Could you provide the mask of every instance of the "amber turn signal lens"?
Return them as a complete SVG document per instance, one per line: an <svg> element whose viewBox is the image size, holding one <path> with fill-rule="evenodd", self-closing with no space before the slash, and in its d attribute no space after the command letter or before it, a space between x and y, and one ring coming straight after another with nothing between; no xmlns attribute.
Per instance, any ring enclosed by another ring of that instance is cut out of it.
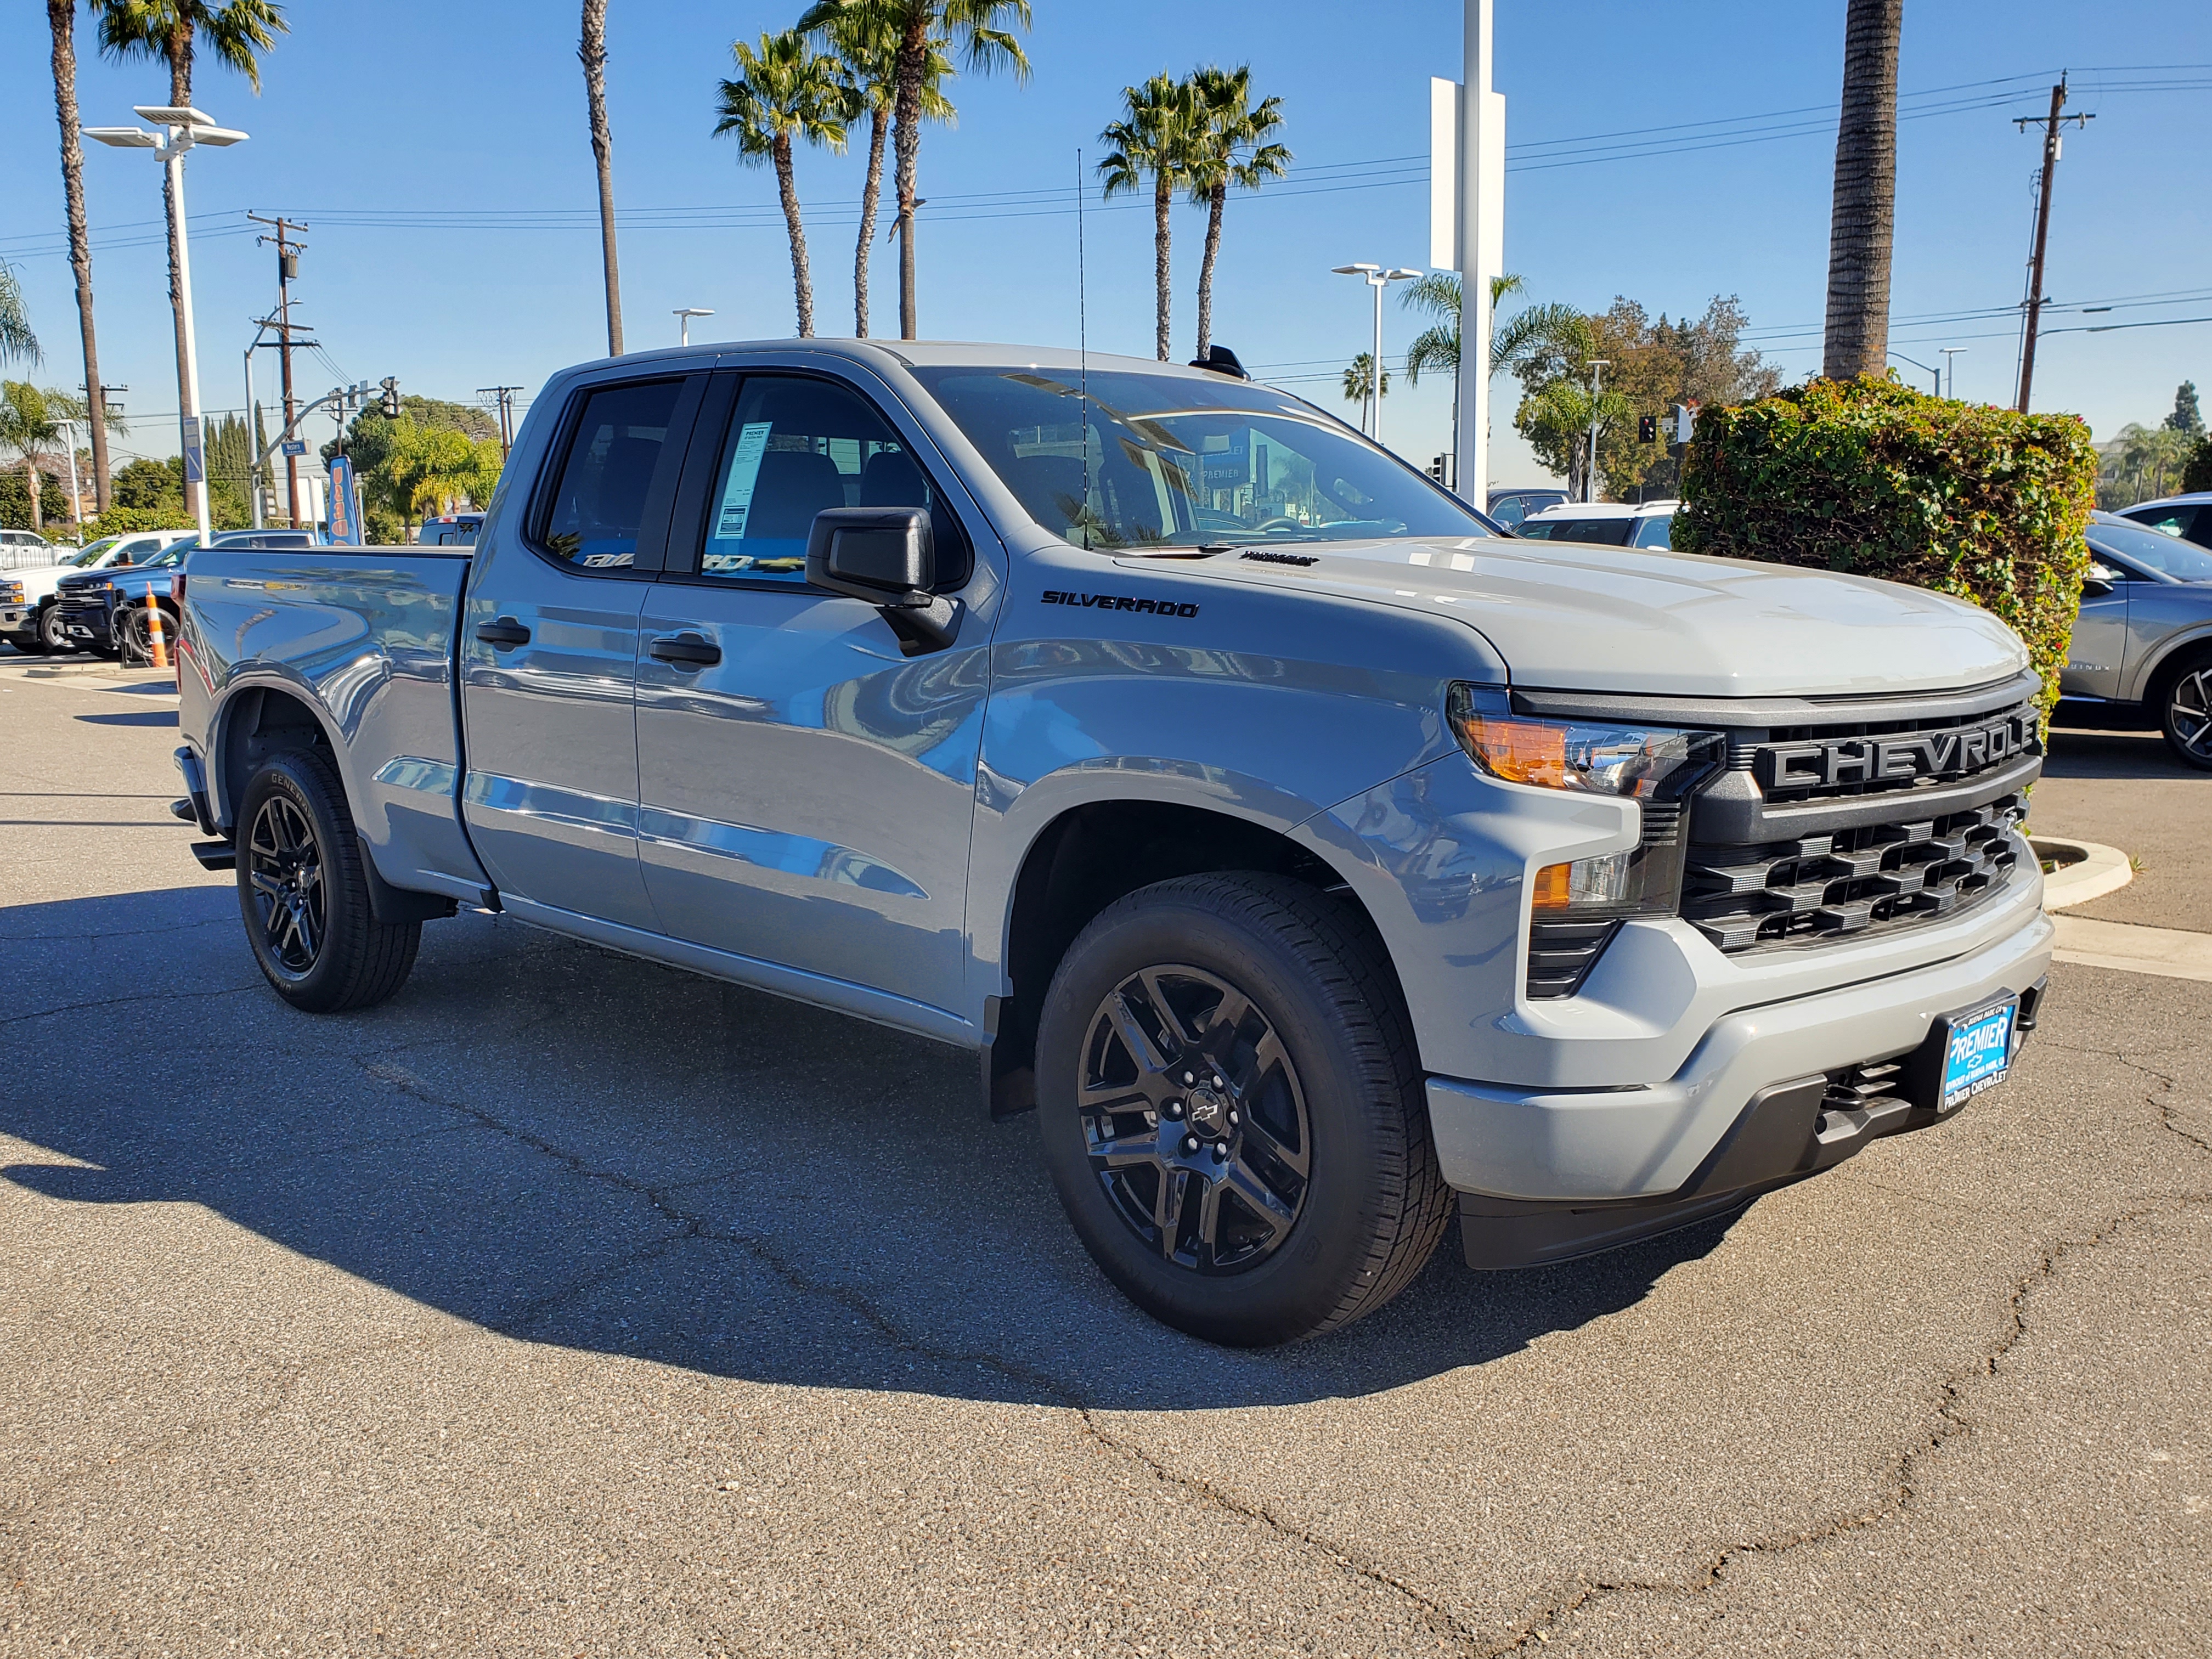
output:
<svg viewBox="0 0 2212 1659"><path fill-rule="evenodd" d="M1461 733L1465 744L1489 773L1505 781L1554 788L1574 787L1566 760L1566 729L1559 725L1498 718L1470 712L1460 717Z"/></svg>
<svg viewBox="0 0 2212 1659"><path fill-rule="evenodd" d="M1571 865L1562 863L1543 866L1536 872L1532 886L1531 907L1536 911L1567 909L1571 902Z"/></svg>

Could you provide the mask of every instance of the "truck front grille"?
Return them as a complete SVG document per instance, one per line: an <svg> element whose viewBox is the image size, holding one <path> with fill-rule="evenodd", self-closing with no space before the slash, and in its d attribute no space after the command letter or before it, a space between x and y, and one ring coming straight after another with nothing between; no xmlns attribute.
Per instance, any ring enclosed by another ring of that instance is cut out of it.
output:
<svg viewBox="0 0 2212 1659"><path fill-rule="evenodd" d="M1741 738L1731 744L1730 769L1752 771L1770 805L1895 793L1936 792L1996 770L2010 762L2042 752L2039 718L2033 700L2024 699L2007 708L1965 718L1952 714L1918 719L1771 727L1757 738ZM1900 800L1900 815L1911 810Z"/></svg>
<svg viewBox="0 0 2212 1659"><path fill-rule="evenodd" d="M1731 846L1691 842L1680 913L1724 951L1733 953L1766 945L1824 940L1953 915L1983 902L2012 879L2021 863L2012 833L2025 814L2016 793L1974 808L1917 821L1864 825L1764 845Z"/></svg>
<svg viewBox="0 0 2212 1659"><path fill-rule="evenodd" d="M58 598L58 606L66 620L89 622L104 614L106 608L103 598L79 591L64 590Z"/></svg>

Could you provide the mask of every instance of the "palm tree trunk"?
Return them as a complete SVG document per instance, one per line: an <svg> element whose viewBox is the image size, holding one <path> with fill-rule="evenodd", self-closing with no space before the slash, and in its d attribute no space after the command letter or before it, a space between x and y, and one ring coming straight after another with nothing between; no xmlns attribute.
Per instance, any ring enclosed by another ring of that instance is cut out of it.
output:
<svg viewBox="0 0 2212 1659"><path fill-rule="evenodd" d="M870 260L879 204L884 152L891 113L890 108L878 105L872 112L871 140L862 201L860 226L856 246L854 271L856 337L868 338L869 291L868 280Z"/></svg>
<svg viewBox="0 0 2212 1659"><path fill-rule="evenodd" d="M1824 350L1823 374L1832 380L1885 374L1894 216L1897 95L1902 0L1848 0L1842 106L1837 146Z"/></svg>
<svg viewBox="0 0 2212 1659"><path fill-rule="evenodd" d="M72 269L75 274L84 362L96 512L106 513L110 504L110 471L104 397L97 357L88 233L84 203L79 112L76 97L73 31L75 0L46 0L52 39L52 63L61 142Z"/></svg>
<svg viewBox="0 0 2212 1659"><path fill-rule="evenodd" d="M799 198L796 192L792 142L787 133L776 136L772 153L782 208L787 221L794 279L799 337L811 337L814 332L813 301L808 257Z"/></svg>
<svg viewBox="0 0 2212 1659"><path fill-rule="evenodd" d="M1196 358L1205 360L1212 342L1212 308L1213 281L1220 244L1225 206L1226 184L1216 183L1209 194L1209 220L1204 246L1199 288Z"/></svg>
<svg viewBox="0 0 2212 1659"><path fill-rule="evenodd" d="M900 303L902 338L918 338L914 228L922 81L933 7L912 3L897 60L894 132L898 233L900 246Z"/></svg>
<svg viewBox="0 0 2212 1659"><path fill-rule="evenodd" d="M597 167L602 238L603 264L610 356L623 355L624 349L619 283L611 165L611 136L605 107L605 84L606 0L582 0L580 59L585 70L590 137Z"/></svg>
<svg viewBox="0 0 2212 1659"><path fill-rule="evenodd" d="M37 454L26 450L26 481L28 491L32 530L43 531L41 483Z"/></svg>
<svg viewBox="0 0 2212 1659"><path fill-rule="evenodd" d="M1156 354L1158 361L1168 362L1170 356L1171 293L1170 278L1170 213L1173 190L1170 179L1164 173L1156 174L1155 198L1156 313Z"/></svg>

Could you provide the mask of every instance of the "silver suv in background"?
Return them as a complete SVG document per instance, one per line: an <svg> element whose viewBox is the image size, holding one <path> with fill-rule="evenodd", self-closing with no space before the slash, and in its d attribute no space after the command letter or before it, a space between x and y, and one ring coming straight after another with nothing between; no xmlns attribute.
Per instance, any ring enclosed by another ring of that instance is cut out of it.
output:
<svg viewBox="0 0 2212 1659"><path fill-rule="evenodd" d="M1671 520L1680 502L1669 499L1643 503L1565 502L1534 514L1515 529L1523 538L1593 544L1669 549Z"/></svg>
<svg viewBox="0 0 2212 1659"><path fill-rule="evenodd" d="M2212 549L2142 522L2146 510L2172 521L2187 501L2094 515L2087 534L2092 559L2061 684L2063 696L2075 706L2070 717L2094 719L2099 724L2156 725L2178 757L2197 768L2212 770ZM2212 534L2212 495L2198 517Z"/></svg>

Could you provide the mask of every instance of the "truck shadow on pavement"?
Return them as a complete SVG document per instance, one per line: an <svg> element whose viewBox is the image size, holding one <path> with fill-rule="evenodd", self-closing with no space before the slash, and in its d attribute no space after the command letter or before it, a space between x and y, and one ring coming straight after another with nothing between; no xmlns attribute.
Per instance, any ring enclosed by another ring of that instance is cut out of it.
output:
<svg viewBox="0 0 2212 1659"><path fill-rule="evenodd" d="M0 1130L70 1164L15 1152L5 1178L61 1206L196 1203L300 1255L500 1334L769 1383L915 1392L962 1398L1152 1411L1289 1403L1376 1392L1493 1358L1636 1304L1668 1267L1714 1249L1725 1221L1564 1267L1480 1276L1463 1267L1454 1232L1415 1285L1380 1313L1330 1338L1273 1352L1221 1351L1155 1324L1121 1300L1075 1243L1038 1158L1034 1115L996 1125L985 1117L969 1057L861 1023L625 958L480 915L429 926L413 980L391 1004L356 1016L315 1018L292 1012L263 982L243 942L233 890L216 884L0 909L0 1008L17 1059L0 1094ZM66 1207L46 1222L58 1250L75 1248Z"/></svg>

